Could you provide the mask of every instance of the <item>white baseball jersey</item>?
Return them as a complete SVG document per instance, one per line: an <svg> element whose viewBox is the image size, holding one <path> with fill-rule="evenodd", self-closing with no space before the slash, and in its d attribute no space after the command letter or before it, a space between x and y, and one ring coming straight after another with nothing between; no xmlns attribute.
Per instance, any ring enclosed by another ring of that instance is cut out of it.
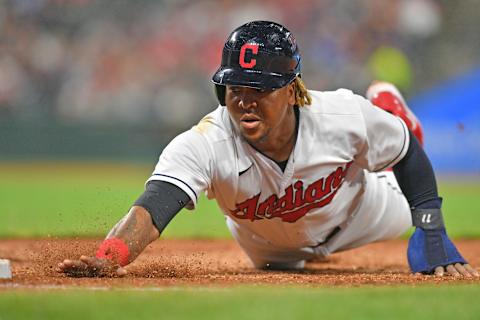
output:
<svg viewBox="0 0 480 320"><path fill-rule="evenodd" d="M379 187L380 178L369 173L379 171L396 164L406 154L409 143L408 129L403 121L374 106L367 100L344 89L331 92L309 91L312 97L312 105L299 108L299 121L297 139L284 171L272 160L251 147L243 138L230 118L227 108L220 106L201 120L198 125L176 137L163 151L150 180L160 180L172 183L187 193L191 199L190 208L194 207L201 193L206 191L208 198L214 198L227 218L228 225L234 236L256 265L261 265L258 252L270 248L287 254L303 248L316 248L323 244L329 234L338 227L345 229L355 216L362 216L370 223L364 224L355 241L366 242L385 237L380 235L371 239L364 236L379 228L378 222L388 213L387 204L392 188ZM323 248L322 254L354 246L348 240L329 249ZM409 208L397 185L396 195L400 195L402 212ZM405 222L400 230L394 230L394 235L405 231ZM291 260L290 256L278 261ZM274 260L274 256L264 261ZM252 239L257 243L250 243Z"/></svg>

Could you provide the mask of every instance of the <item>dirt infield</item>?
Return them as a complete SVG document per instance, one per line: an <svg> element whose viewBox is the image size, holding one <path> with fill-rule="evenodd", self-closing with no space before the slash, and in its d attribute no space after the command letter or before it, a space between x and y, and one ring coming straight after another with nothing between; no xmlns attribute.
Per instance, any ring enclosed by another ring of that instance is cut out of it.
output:
<svg viewBox="0 0 480 320"><path fill-rule="evenodd" d="M232 240L160 240L149 246L134 263L128 266L129 274L123 278L69 278L55 271L57 264L65 258L74 258L82 254L92 254L101 240L65 239L4 240L0 240L0 258L10 259L13 267L13 280L0 280L0 289L32 287L47 288L61 286L73 286L102 288L117 287L159 287L201 285L215 285L226 286L238 284L297 284L311 286L327 286L338 285L347 286L409 284L414 285L423 283L480 282L479 280L457 279L453 277L438 278L431 276L414 276L409 273L405 255L406 249L406 241L393 241L373 244L357 249L332 255L325 261L309 262L304 270L299 272L259 271L251 267L246 256ZM464 240L455 242L468 261L476 267L480 266L480 240Z"/></svg>

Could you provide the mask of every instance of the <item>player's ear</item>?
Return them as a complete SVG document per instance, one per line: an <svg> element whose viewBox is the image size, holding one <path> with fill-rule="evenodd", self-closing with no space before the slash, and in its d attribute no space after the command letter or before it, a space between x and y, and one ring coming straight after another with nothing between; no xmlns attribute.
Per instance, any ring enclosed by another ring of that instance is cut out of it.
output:
<svg viewBox="0 0 480 320"><path fill-rule="evenodd" d="M292 81L291 83L287 85L287 91L288 103L290 106L294 106L296 103L296 86L295 81Z"/></svg>

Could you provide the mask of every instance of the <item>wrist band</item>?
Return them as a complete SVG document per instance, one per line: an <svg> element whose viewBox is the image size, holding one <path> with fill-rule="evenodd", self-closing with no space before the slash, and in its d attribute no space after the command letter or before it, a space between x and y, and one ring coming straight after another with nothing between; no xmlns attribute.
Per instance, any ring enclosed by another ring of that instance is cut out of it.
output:
<svg viewBox="0 0 480 320"><path fill-rule="evenodd" d="M413 226L420 227L425 230L436 230L444 228L444 224L441 209L428 209L412 208L412 218Z"/></svg>
<svg viewBox="0 0 480 320"><path fill-rule="evenodd" d="M97 258L110 260L117 263L123 267L129 263L129 249L126 243L122 240L118 238L110 238L105 240L104 240L97 251L96 256Z"/></svg>

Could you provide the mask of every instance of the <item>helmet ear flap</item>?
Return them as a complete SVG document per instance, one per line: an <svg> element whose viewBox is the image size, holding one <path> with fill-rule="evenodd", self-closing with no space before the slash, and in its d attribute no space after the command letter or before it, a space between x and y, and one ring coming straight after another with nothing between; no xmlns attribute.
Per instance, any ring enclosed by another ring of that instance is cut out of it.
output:
<svg viewBox="0 0 480 320"><path fill-rule="evenodd" d="M215 84L215 92L218 100L220 104L220 105L225 106L226 104L225 102L226 86L217 84Z"/></svg>

